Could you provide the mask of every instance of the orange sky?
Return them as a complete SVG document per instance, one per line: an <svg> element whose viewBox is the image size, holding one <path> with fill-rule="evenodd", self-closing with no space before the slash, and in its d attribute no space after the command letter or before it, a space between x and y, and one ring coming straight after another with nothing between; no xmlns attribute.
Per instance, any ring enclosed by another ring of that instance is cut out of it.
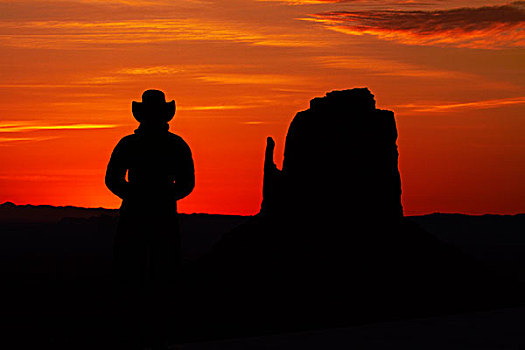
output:
<svg viewBox="0 0 525 350"><path fill-rule="evenodd" d="M137 125L131 114L131 100L139 100L143 89L158 88L177 103L177 112L170 130L181 135L193 149L197 184L194 193L180 202L180 211L231 214L255 214L259 209L262 187L262 165L266 136L273 136L277 143L276 161L280 166L287 127L297 111L306 109L310 99L335 89L369 87L376 97L378 107L395 111L399 133L400 167L403 183L403 202L406 215L434 212L489 213L525 213L525 100L524 79L525 57L525 3L482 0L392 0L314 1L290 0L182 0L0 1L0 202L118 208L119 202L104 186L104 171L112 149L121 137L134 131Z"/></svg>

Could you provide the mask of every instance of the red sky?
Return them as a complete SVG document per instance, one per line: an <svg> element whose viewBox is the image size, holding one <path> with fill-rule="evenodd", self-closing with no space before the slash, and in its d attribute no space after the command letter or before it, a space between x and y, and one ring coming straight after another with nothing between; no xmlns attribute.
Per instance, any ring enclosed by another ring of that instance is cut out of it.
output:
<svg viewBox="0 0 525 350"><path fill-rule="evenodd" d="M177 112L170 129L183 137L192 149L196 165L197 186L193 194L180 202L180 211L231 214L255 214L261 202L262 165L266 136L273 136L277 143L276 160L280 166L287 127L296 112L306 109L310 99L336 89L368 86L376 97L378 107L393 110L397 118L404 207L407 215L435 212L488 213L525 213L525 50L525 2L440 0L267 1L245 0L188 0L10 1L0 0L0 202L63 205L118 207L120 201L104 187L104 171L112 149L121 137L132 132L138 126L131 114L131 100L139 100L144 89L158 88L177 103Z"/></svg>

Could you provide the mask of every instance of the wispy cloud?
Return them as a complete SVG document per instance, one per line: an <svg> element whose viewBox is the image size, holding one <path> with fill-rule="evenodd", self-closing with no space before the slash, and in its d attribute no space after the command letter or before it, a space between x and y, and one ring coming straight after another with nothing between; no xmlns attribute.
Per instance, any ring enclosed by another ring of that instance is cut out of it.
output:
<svg viewBox="0 0 525 350"><path fill-rule="evenodd" d="M157 5L172 5L174 1L168 0L76 0L76 2L85 3L97 3L106 4L110 3L119 4L130 6L144 7L148 6ZM205 3L208 1L200 0L176 0L180 3L201 4Z"/></svg>
<svg viewBox="0 0 525 350"><path fill-rule="evenodd" d="M192 74L200 73L212 70L230 68L234 66L222 65L206 65L173 65L153 66L131 67L123 68L104 72L100 75L91 76L87 76L83 73L71 80L61 84L33 83L20 83L0 84L0 88L37 88L35 89L48 88L52 89L61 88L67 88L78 87L83 89L87 86L100 85L109 85L121 83L127 83L136 79L136 76L147 76L160 75L164 76L184 73L187 74ZM108 96L103 94L83 94L88 97L99 96Z"/></svg>
<svg viewBox="0 0 525 350"><path fill-rule="evenodd" d="M327 28L350 35L372 35L381 39L395 41L405 44L416 45L426 45L449 46L484 49L500 49L510 47L525 47L525 2L514 2L505 5L487 6L474 8L470 7L429 11L384 10L346 11L329 12L313 15L309 18L302 19L324 24Z"/></svg>
<svg viewBox="0 0 525 350"><path fill-rule="evenodd" d="M174 74L181 73L187 71L187 67L183 66L150 66L148 67L141 67L125 68L117 71L118 74L135 75L152 75L163 74L161 75L170 74Z"/></svg>
<svg viewBox="0 0 525 350"><path fill-rule="evenodd" d="M189 64L187 65L130 67L107 72L105 75L82 78L75 82L70 83L72 86L77 85L108 85L121 83L135 80L137 76L152 76L159 75L165 77L171 75L183 76L188 79L197 80L203 82L221 84L256 85L289 85L298 84L304 82L305 78L290 75L280 74L243 73L234 72L240 67L234 65L208 64L199 64L193 65ZM223 109L234 109L223 106L200 106L201 110L222 108ZM247 68L246 64L243 68Z"/></svg>
<svg viewBox="0 0 525 350"><path fill-rule="evenodd" d="M407 104L394 106L391 108L398 108L407 109L414 112L447 112L456 110L473 109L486 109L502 107L512 105L525 104L525 96L517 97L498 99L484 100L458 103L436 104Z"/></svg>
<svg viewBox="0 0 525 350"><path fill-rule="evenodd" d="M32 122L0 122L0 133L5 133L26 132L35 131L58 130L80 130L101 129L114 128L120 126L116 124L78 124L56 125L40 124ZM22 140L22 137L17 139ZM16 138L10 138L14 140Z"/></svg>
<svg viewBox="0 0 525 350"><path fill-rule="evenodd" d="M104 4L120 4L130 6L136 6L141 7L155 5L169 5L173 2L169 0L69 0L67 1L56 1L52 2L56 6L60 6L56 3L87 3L91 4L95 3ZM201 4L207 2L204 0L178 0L178 2L191 3ZM36 3L52 3L48 0L38 0L32 2ZM0 0L0 3L12 3L12 0Z"/></svg>
<svg viewBox="0 0 525 350"><path fill-rule="evenodd" d="M115 76L96 76L87 78L79 81L74 82L73 81L71 85L109 85L117 83L121 83L126 81L129 80L121 76L113 75Z"/></svg>
<svg viewBox="0 0 525 350"><path fill-rule="evenodd" d="M0 84L0 88L32 88L39 89L48 88L52 89L61 88L84 88L88 86L109 86L117 84L126 84L135 81L137 77L160 76L164 79L170 76L175 76L189 80L218 84L255 85L266 85L279 86L303 84L308 78L291 75L281 74L264 74L256 72L260 67L255 66L243 65L243 71L249 68L250 72L237 72L240 66L227 64L184 64L182 65L173 65L129 67L99 72L100 75L91 76L84 73L80 73L63 84ZM224 106L218 105L196 107L192 110L248 108L254 107L245 105L240 106L234 105ZM84 105L85 101L63 101L52 103L56 105ZM89 102L92 107L93 102Z"/></svg>
<svg viewBox="0 0 525 350"><path fill-rule="evenodd" d="M392 0L388 1L380 0L256 0L262 2L277 2L284 3L290 5L315 5L326 4L347 3L363 5L375 5L379 4L383 6L403 5L412 6L426 5L432 3L428 1L402 0Z"/></svg>
<svg viewBox="0 0 525 350"><path fill-rule="evenodd" d="M250 125L258 125L267 124L267 122L261 121L245 121L240 123L243 123L241 124Z"/></svg>
<svg viewBox="0 0 525 350"><path fill-rule="evenodd" d="M18 47L40 48L97 47L107 49L109 45L162 43L184 41L223 41L241 43L252 45L286 47L322 46L326 44L321 40L315 40L305 34L294 33L285 34L279 29L253 27L246 23L206 20L194 18L186 19L159 19L137 20L107 21L95 21L91 22L83 21L10 21L0 22L0 44Z"/></svg>
<svg viewBox="0 0 525 350"><path fill-rule="evenodd" d="M70 88L72 84L55 84L37 83L31 84L19 83L21 84L15 83L11 83L13 84L0 84L0 88L8 89L15 88L34 88L38 89L43 88L49 88L53 89L58 88Z"/></svg>
<svg viewBox="0 0 525 350"><path fill-rule="evenodd" d="M269 85L294 84L301 83L302 79L294 76L273 74L258 74L236 73L229 74L215 73L210 73L196 78L200 80L213 83L230 84L246 84Z"/></svg>
<svg viewBox="0 0 525 350"><path fill-rule="evenodd" d="M392 60L381 59L365 57L349 56L321 56L314 59L325 67L330 68L354 70L369 72L374 75L387 76L395 76L421 78L465 78L469 76L465 73L454 71L432 69L417 65L400 62Z"/></svg>
<svg viewBox="0 0 525 350"><path fill-rule="evenodd" d="M55 137L1 137L0 135L0 146L5 146L11 144L11 143L26 142L46 141L49 140L57 138Z"/></svg>
<svg viewBox="0 0 525 350"><path fill-rule="evenodd" d="M247 109L249 108L258 107L254 105L212 105L210 106L185 106L177 107L177 110L182 111L206 111L227 110Z"/></svg>

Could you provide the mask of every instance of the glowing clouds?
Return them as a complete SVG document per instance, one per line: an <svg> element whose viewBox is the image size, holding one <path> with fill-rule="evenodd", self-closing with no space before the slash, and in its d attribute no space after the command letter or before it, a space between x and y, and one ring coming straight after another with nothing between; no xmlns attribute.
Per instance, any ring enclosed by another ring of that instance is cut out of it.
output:
<svg viewBox="0 0 525 350"><path fill-rule="evenodd" d="M0 133L11 132L41 131L44 130L75 130L98 129L113 128L119 126L114 124L81 124L59 125L43 125L27 122L22 122L16 123L0 123Z"/></svg>
<svg viewBox="0 0 525 350"><path fill-rule="evenodd" d="M515 2L499 6L489 6L474 8L460 8L445 10L422 11L386 10L346 11L328 12L314 15L310 18L303 19L324 24L327 28L350 35L372 35L384 40L389 40L411 45L427 45L490 49L499 49L511 47L525 47L525 2Z"/></svg>
<svg viewBox="0 0 525 350"><path fill-rule="evenodd" d="M19 121L15 122L0 122L0 144L4 144L15 142L24 142L45 141L55 139L59 136L35 136L26 134L22 136L11 136L23 133L45 131L61 131L82 130L103 129L114 128L120 126L115 124L79 124L57 125L43 124L35 122L23 121Z"/></svg>
<svg viewBox="0 0 525 350"><path fill-rule="evenodd" d="M315 58L323 67L366 72L380 76L395 76L417 78L430 78L434 79L438 78L455 79L468 77L468 74L462 72L432 69L424 66L405 63L392 60L367 57L351 56L323 56Z"/></svg>
<svg viewBox="0 0 525 350"><path fill-rule="evenodd" d="M49 48L60 49L90 47L99 47L105 49L110 45L119 45L124 46L133 44L171 43L185 41L208 41L241 43L258 46L291 47L316 47L324 45L321 40L314 40L306 35L291 34L283 34L277 31L260 30L238 22L215 21L200 19L150 19L146 20L96 21L71 21L67 20L39 21L13 21L0 23L0 45L30 48Z"/></svg>
<svg viewBox="0 0 525 350"><path fill-rule="evenodd" d="M485 109L496 108L513 105L525 104L525 96L520 97L516 97L499 99L454 103L438 104L440 103L428 104L413 104L399 105L395 107L410 110L414 112L446 112L458 110L473 109Z"/></svg>

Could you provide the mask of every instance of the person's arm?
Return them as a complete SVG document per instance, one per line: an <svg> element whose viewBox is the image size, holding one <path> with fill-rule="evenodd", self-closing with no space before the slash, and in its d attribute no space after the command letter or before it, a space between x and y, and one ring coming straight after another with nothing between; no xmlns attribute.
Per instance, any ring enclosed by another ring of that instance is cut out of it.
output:
<svg viewBox="0 0 525 350"><path fill-rule="evenodd" d="M127 168L125 158L125 143L122 139L117 145L113 151L109 162L107 167L105 179L105 183L108 189L113 193L122 199L126 198L129 192L129 188L130 184L125 179Z"/></svg>
<svg viewBox="0 0 525 350"><path fill-rule="evenodd" d="M194 165L190 148L185 142L181 140L182 141L180 157L178 160L177 170L175 176L175 181L173 187L173 194L175 200L179 200L187 196L191 193L195 186L195 182Z"/></svg>

